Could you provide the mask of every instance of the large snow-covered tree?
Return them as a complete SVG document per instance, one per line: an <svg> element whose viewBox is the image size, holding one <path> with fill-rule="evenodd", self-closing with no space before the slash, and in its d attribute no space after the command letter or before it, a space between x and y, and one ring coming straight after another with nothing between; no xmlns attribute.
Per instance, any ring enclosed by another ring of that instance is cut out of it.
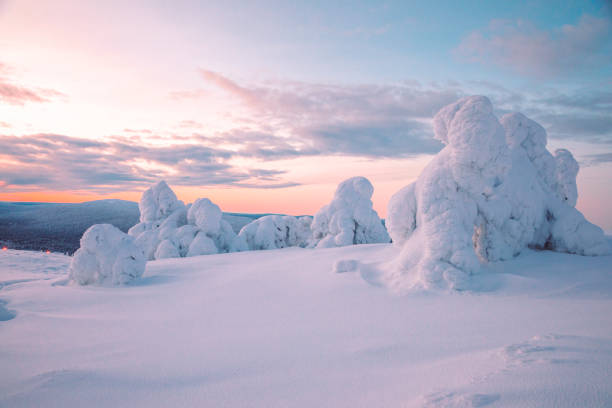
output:
<svg viewBox="0 0 612 408"><path fill-rule="evenodd" d="M402 287L428 287L461 288L469 275L478 272L481 262L509 259L528 247L541 248L583 255L609 254L610 249L601 229L586 220L575 207L577 197L576 176L579 166L568 150L558 150L554 157L546 148L546 132L540 125L519 113L507 114L498 121L488 97L470 96L445 107L435 116L433 121L435 137L446 145L425 168L416 181L397 192L389 201L387 224L393 241L404 248L389 275L392 284Z"/></svg>

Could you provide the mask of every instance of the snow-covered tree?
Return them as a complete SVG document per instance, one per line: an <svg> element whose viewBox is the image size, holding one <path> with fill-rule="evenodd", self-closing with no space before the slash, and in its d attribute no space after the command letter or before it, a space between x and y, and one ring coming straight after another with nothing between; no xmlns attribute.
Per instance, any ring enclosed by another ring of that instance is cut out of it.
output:
<svg viewBox="0 0 612 408"><path fill-rule="evenodd" d="M80 247L76 252L71 262L69 274L70 279L82 285L93 284L125 284L141 276L145 269L146 261L140 249L136 246L132 237L124 233L117 228L109 224L96 224L87 229L80 240Z"/></svg>
<svg viewBox="0 0 612 408"><path fill-rule="evenodd" d="M389 202L387 225L394 242L404 248L389 276L392 283L401 287L438 287L461 288L469 275L479 271L481 261L493 261L509 259L528 246L584 255L608 254L610 249L601 229L585 220L582 214L575 209L577 164L568 150L557 151L555 158L546 148L546 132L540 125L519 113L508 114L498 121L488 98L481 96L471 96L445 107L435 116L433 121L435 137L446 145L425 168L415 182L396 193Z"/></svg>
<svg viewBox="0 0 612 408"><path fill-rule="evenodd" d="M162 180L152 186L144 192L139 203L140 217L140 222L156 222L165 219L177 210L184 208L184 204L182 201L178 200L175 194L165 181Z"/></svg>
<svg viewBox="0 0 612 408"><path fill-rule="evenodd" d="M330 204L324 206L315 215L312 224L312 245L321 248L359 244L390 242L390 238L380 218L373 208L371 199L374 189L369 180L363 177L354 177L340 183Z"/></svg>
<svg viewBox="0 0 612 408"><path fill-rule="evenodd" d="M243 238L250 250L254 250L273 249L298 246L301 247L306 247L309 242L311 234L310 226L312 221L311 217L301 217L274 215L269 215L257 219L244 226L239 233L239 237Z"/></svg>
<svg viewBox="0 0 612 408"><path fill-rule="evenodd" d="M141 213L140 223L134 226L127 233L135 238L135 242L142 250L148 260L201 255L247 250L246 243L236 235L229 223L222 219L222 213L219 207L206 198L200 198L192 204L186 206L183 202L178 200L175 194L163 180L143 192L139 205Z"/></svg>

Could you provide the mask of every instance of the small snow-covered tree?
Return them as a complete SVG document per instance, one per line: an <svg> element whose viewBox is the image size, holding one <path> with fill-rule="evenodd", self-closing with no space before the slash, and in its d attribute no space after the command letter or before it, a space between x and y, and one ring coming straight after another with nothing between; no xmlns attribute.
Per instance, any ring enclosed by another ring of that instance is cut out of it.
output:
<svg viewBox="0 0 612 408"><path fill-rule="evenodd" d="M239 233L239 237L243 238L250 250L258 250L273 249L298 246L305 247L308 245L311 234L310 225L312 221L312 217L301 217L274 215L268 215L257 219L244 226Z"/></svg>
<svg viewBox="0 0 612 408"><path fill-rule="evenodd" d="M400 287L427 287L461 288L468 276L479 271L481 261L493 261L509 259L528 246L584 255L608 254L610 250L601 228L588 222L574 206L577 198L576 185L577 164L568 150L559 150L554 158L546 148L546 132L540 125L519 113L507 114L498 121L488 98L481 96L471 96L445 107L435 116L433 121L435 137L446 145L425 168L414 183L397 192L389 201L387 225L394 242L404 248L388 276L392 285Z"/></svg>
<svg viewBox="0 0 612 408"><path fill-rule="evenodd" d="M193 204L187 205L177 199L176 195L164 181L160 181L144 192L139 204L139 208L141 212L140 223L134 226L127 233L135 238L135 242L141 249L148 260L202 255L247 250L246 243L236 235L228 222L222 219L222 213L219 207L207 198L197 199Z"/></svg>
<svg viewBox="0 0 612 408"><path fill-rule="evenodd" d="M353 177L340 183L330 204L323 207L316 213L312 222L312 246L323 248L358 244L390 242L390 238L380 218L373 208L371 199L374 189L369 180L363 177Z"/></svg>
<svg viewBox="0 0 612 408"><path fill-rule="evenodd" d="M82 285L93 284L125 284L141 276L145 269L146 261L140 249L136 246L132 237L124 233L117 228L109 224L96 224L87 229L80 240L80 247L74 255L70 265L69 273L70 279Z"/></svg>
<svg viewBox="0 0 612 408"><path fill-rule="evenodd" d="M178 200L175 194L165 181L162 180L152 186L144 192L139 203L140 217L140 222L155 222L166 219L177 210L184 208L184 204L182 201Z"/></svg>
<svg viewBox="0 0 612 408"><path fill-rule="evenodd" d="M154 260L157 248L163 240L167 238L171 231L186 223L186 208L183 202L177 199L175 194L165 181L162 180L147 189L142 195L139 203L140 217L140 222L128 230L128 234L134 237L136 243L142 250L147 260Z"/></svg>

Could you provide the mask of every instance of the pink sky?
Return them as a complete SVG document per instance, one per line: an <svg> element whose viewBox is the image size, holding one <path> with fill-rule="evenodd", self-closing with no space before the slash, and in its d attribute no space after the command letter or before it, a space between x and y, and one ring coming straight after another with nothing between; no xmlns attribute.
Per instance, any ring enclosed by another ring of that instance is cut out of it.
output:
<svg viewBox="0 0 612 408"><path fill-rule="evenodd" d="M398 4L374 10L369 5L356 5L354 14L330 8L320 9L254 6L237 16L232 5L158 2L0 1L0 200L72 202L106 198L137 200L146 186L163 177L185 202L206 195L228 212L312 214L330 200L337 184L348 177L363 175L374 184L374 208L384 217L389 196L413 180L441 146L433 140L430 122L437 109L467 94L489 95L500 114L517 109L543 124L550 134L550 149L569 148L581 163L578 206L590 220L612 231L612 217L606 203L612 202L612 167L610 105L609 59L605 59L611 24L606 17L560 8L564 21L515 19L517 13L539 16L535 11L507 9L508 19L498 20L499 7L482 17L466 14L458 25L447 25L434 34L419 26L419 18ZM419 12L436 19L455 18L460 9L446 16L425 8ZM559 71L563 69L598 67L587 75ZM525 48L519 40L528 34L539 41ZM498 66L517 64L507 72ZM511 50L514 60L502 60Z"/></svg>

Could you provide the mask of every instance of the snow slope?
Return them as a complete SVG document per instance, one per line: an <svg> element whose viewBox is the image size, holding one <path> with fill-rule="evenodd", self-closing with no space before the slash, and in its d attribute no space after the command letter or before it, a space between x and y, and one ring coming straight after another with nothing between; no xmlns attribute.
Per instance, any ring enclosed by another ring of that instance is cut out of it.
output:
<svg viewBox="0 0 612 408"><path fill-rule="evenodd" d="M390 243L325 249L288 248L154 261L148 263L143 278L131 285L116 288L66 285L67 256L21 251L0 251L0 407L192 406L205 407L518 407L612 407L612 257L590 257L528 250L513 260L491 264L473 279L471 291L447 293L415 292L396 297L380 284L379 266L399 253Z"/></svg>

